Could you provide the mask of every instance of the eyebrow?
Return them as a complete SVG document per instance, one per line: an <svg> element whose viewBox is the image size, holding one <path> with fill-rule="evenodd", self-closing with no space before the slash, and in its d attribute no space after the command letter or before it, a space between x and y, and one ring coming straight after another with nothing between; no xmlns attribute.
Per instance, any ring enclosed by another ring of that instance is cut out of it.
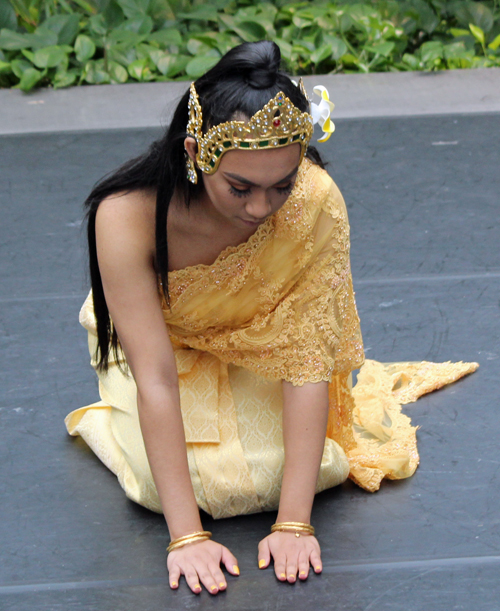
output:
<svg viewBox="0 0 500 611"><path fill-rule="evenodd" d="M259 186L247 179L237 174L232 173L228 172L223 172L224 175L233 179L243 184L251 186ZM280 184L288 180L294 176L298 171L298 165L295 169L282 179L276 182L275 184Z"/></svg>

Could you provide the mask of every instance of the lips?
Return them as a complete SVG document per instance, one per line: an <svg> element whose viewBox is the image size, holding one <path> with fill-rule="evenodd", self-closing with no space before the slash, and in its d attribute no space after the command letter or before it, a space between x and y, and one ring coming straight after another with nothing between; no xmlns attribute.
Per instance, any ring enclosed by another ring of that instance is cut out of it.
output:
<svg viewBox="0 0 500 611"><path fill-rule="evenodd" d="M244 219L239 219L242 220L245 224L253 226L261 225L260 224L265 221L264 220L254 221L252 221Z"/></svg>

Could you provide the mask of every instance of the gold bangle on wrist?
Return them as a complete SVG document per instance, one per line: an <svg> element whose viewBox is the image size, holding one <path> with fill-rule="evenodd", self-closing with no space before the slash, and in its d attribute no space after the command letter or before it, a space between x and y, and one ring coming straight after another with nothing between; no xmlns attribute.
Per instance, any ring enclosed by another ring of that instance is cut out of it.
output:
<svg viewBox="0 0 500 611"><path fill-rule="evenodd" d="M212 533L208 531L199 531L194 533L180 537L171 541L167 548L167 552L170 552L174 550L182 547L188 544L197 541L206 540L211 539Z"/></svg>
<svg viewBox="0 0 500 611"><path fill-rule="evenodd" d="M271 533L278 532L290 532L295 533L295 537L300 537L300 535L314 535L315 531L314 527L309 524L305 523L297 522L282 522L276 523L271 527Z"/></svg>

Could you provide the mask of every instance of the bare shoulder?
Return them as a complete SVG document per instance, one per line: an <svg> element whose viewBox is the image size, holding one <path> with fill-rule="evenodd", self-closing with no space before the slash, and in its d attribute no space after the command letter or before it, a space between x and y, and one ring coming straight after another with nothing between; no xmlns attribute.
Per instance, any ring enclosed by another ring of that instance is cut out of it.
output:
<svg viewBox="0 0 500 611"><path fill-rule="evenodd" d="M120 192L110 195L100 203L96 216L96 237L98 249L101 253L111 251L120 256L135 253L149 254L154 252L155 240L155 214L156 196L154 190L135 190L126 192Z"/></svg>

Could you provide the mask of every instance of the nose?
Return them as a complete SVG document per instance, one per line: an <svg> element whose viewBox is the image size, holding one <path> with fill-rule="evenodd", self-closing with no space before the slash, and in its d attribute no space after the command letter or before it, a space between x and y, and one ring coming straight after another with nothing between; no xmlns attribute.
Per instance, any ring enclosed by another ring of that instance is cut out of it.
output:
<svg viewBox="0 0 500 611"><path fill-rule="evenodd" d="M271 204L269 200L268 202L267 192L263 190L254 194L254 195L247 203L245 209L247 214L255 219L260 219L264 218L269 215L272 210Z"/></svg>

